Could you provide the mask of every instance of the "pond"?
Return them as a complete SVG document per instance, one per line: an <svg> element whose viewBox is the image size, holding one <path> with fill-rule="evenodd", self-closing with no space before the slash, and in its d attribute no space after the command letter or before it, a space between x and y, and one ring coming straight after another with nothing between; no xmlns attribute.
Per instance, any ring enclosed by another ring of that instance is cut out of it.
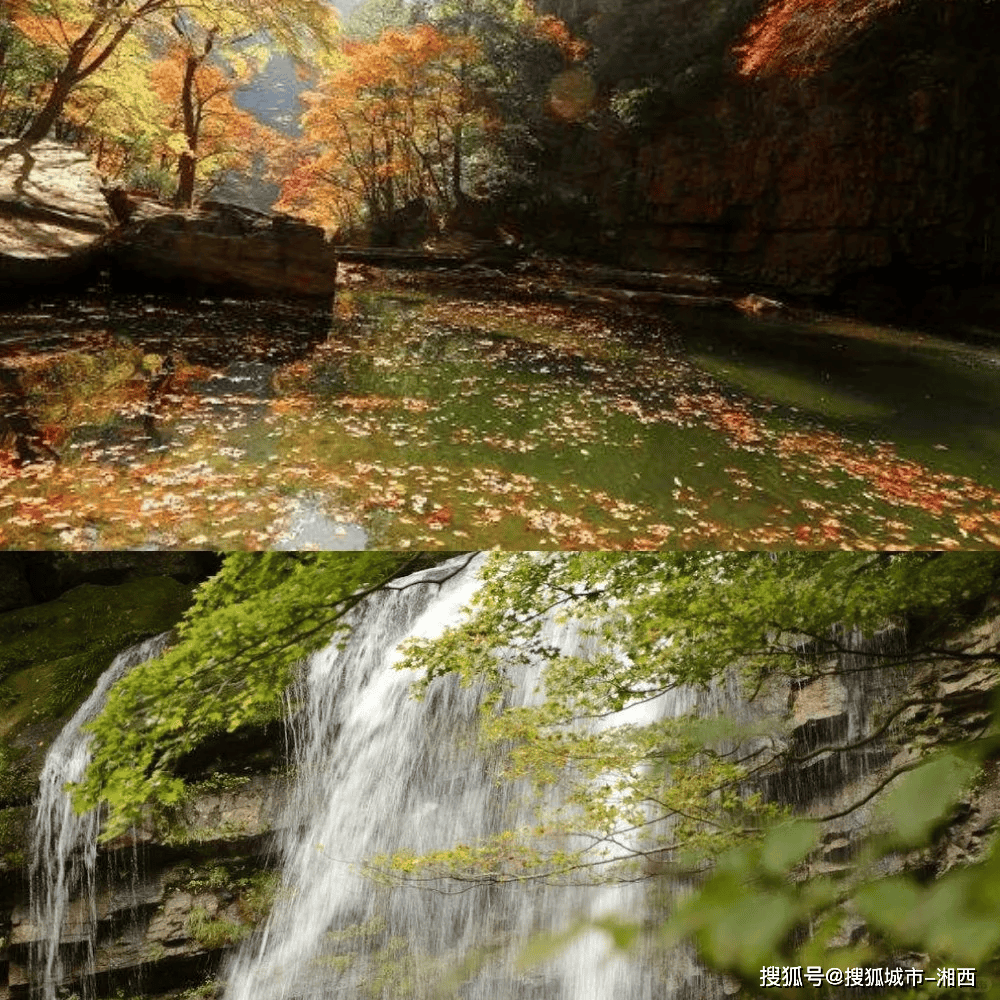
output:
<svg viewBox="0 0 1000 1000"><path fill-rule="evenodd" d="M1000 546L1000 349L956 343L932 335L822 316L759 319L721 310L660 310L507 299L385 280L342 291L333 310L293 304L98 294L26 305L0 314L0 545L13 548L361 548L405 548L974 547Z"/></svg>

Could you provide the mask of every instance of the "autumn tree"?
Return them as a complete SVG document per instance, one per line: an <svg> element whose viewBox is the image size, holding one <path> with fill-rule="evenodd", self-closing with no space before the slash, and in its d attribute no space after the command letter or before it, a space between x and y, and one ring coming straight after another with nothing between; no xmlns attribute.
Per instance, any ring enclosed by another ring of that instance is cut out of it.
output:
<svg viewBox="0 0 1000 1000"><path fill-rule="evenodd" d="M650 128L682 112L716 90L735 62L728 51L761 5L760 0L636 0L628 4L604 4L594 0L542 0L546 9L561 17L593 47L590 68L600 91L609 95L620 119L632 127ZM810 11L805 18L819 16Z"/></svg>
<svg viewBox="0 0 1000 1000"><path fill-rule="evenodd" d="M26 0L9 0L0 7L0 131L19 132L29 114L33 95L55 71L54 63L50 64L45 48L32 42L18 26L18 20L25 16Z"/></svg>
<svg viewBox="0 0 1000 1000"><path fill-rule="evenodd" d="M406 0L367 0L354 8L344 24L344 31L347 36L356 41L375 42L388 30L404 30L417 22L419 12L415 6Z"/></svg>
<svg viewBox="0 0 1000 1000"><path fill-rule="evenodd" d="M155 147L162 141L166 127L166 109L152 84L150 55L142 40L136 37L127 39L107 62L69 95L57 125L59 137L69 139L86 148L94 158L101 174L116 178L133 166L146 163Z"/></svg>
<svg viewBox="0 0 1000 1000"><path fill-rule="evenodd" d="M423 16L443 31L475 40L480 56L476 63L461 66L463 87L472 93L486 125L477 142L464 143L478 161L475 182L476 192L498 202L514 200L517 191L536 185L537 164L547 150L564 139L563 125L586 120L596 96L588 67L590 47L557 16L537 10L531 0L518 0L513 4L496 0L438 0L427 5Z"/></svg>
<svg viewBox="0 0 1000 1000"><path fill-rule="evenodd" d="M361 206L371 224L390 225L395 211L414 198L431 198L440 206L452 205L461 179L455 172L454 159L460 156L461 134L477 114L464 91L456 67L475 58L475 42L447 35L426 24L408 31L385 31L377 42L347 42L343 47L343 65L323 80L317 92L306 96L304 155L286 178L278 206L324 224L349 221Z"/></svg>
<svg viewBox="0 0 1000 1000"><path fill-rule="evenodd" d="M335 14L323 0L205 0L197 3L174 0L31 0L14 16L14 24L47 33L50 49L58 55L58 66L41 107L21 137L29 143L43 138L55 123L74 90L104 67L126 39L146 32L163 37L176 19L214 33L217 38L237 39L262 31L273 46L298 54L327 52L335 29Z"/></svg>
<svg viewBox="0 0 1000 1000"><path fill-rule="evenodd" d="M190 28L177 21L175 28L178 38L152 69L154 86L168 112L167 131L162 153L177 160L178 184L175 199L176 205L191 206L197 178L228 169L247 166L254 154L264 147L268 133L250 114L236 107L233 98L234 92L251 78L256 69L255 61L242 52L237 63L226 66L210 59L217 33L216 27L194 37Z"/></svg>
<svg viewBox="0 0 1000 1000"><path fill-rule="evenodd" d="M323 79L316 93L306 96L305 140L290 163L278 207L326 224L349 225L363 216L376 230L390 224L394 212L413 199L431 200L443 213L464 206L469 192L468 163L475 157L481 165L496 155L496 139L509 119L537 121L551 112L553 78L582 58L585 49L554 16L538 16L526 2L513 6L485 0L458 0L409 12L420 24L383 30L377 41L348 41L342 46L343 64ZM403 17L400 7L379 5L364 24ZM541 52L543 68L526 82L527 65Z"/></svg>

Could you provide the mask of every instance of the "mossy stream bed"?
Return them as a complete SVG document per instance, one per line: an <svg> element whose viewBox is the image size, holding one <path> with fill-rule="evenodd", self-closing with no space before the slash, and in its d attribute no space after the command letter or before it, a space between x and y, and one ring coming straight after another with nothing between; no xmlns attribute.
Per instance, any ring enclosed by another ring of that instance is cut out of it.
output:
<svg viewBox="0 0 1000 1000"><path fill-rule="evenodd" d="M973 547L1000 546L1000 349L957 344L932 335L825 317L756 319L716 310L645 311L623 307L520 301L384 283L341 292L332 311L288 304L173 300L152 295L42 303L0 315L0 383L7 425L0 443L0 546L27 548L307 548L412 547L416 548Z"/></svg>

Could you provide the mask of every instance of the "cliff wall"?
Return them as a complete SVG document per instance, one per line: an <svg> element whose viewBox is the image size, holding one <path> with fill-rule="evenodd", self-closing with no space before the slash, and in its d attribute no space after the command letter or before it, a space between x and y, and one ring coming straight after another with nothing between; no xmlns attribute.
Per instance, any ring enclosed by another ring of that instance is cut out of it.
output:
<svg viewBox="0 0 1000 1000"><path fill-rule="evenodd" d="M1000 35L1000 8L983 0L878 0L788 0L770 4L731 51L730 73L711 96L685 111L651 108L652 121L637 131L605 113L597 127L569 126L553 181L587 192L598 201L597 219L604 248L629 266L660 269L694 267L754 285L813 295L836 295L849 304L878 300L929 310L949 306L968 289L998 278L998 187L1000 180L1000 107L994 97L1000 54L981 40Z"/></svg>

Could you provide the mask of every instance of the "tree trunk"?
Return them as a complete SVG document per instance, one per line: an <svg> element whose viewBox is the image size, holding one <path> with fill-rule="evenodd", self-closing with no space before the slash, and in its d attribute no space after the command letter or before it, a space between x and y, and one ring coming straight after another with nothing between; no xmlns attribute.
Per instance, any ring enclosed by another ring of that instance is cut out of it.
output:
<svg viewBox="0 0 1000 1000"><path fill-rule="evenodd" d="M179 207L191 207L193 202L197 160L195 156L187 151L180 156L178 167L178 187L174 199L174 206Z"/></svg>
<svg viewBox="0 0 1000 1000"><path fill-rule="evenodd" d="M45 104L21 136L21 140L31 143L44 139L61 114L66 100L75 87L99 68L115 49L129 29L129 25L120 27L111 40L105 45L103 50L84 67L84 61L93 42L99 35L107 21L107 12L93 19L86 29L76 40L70 49L66 63L57 75Z"/></svg>
<svg viewBox="0 0 1000 1000"><path fill-rule="evenodd" d="M456 208L460 207L463 201L462 182L462 156L461 152L462 136L462 123L457 123L453 132L453 148L451 178L452 194Z"/></svg>
<svg viewBox="0 0 1000 1000"><path fill-rule="evenodd" d="M181 99L185 137L187 142L187 149L180 156L178 168L178 187L174 201L176 207L191 207L193 201L197 161L198 125L194 104L194 85L195 75L201 60L189 52L187 57Z"/></svg>
<svg viewBox="0 0 1000 1000"><path fill-rule="evenodd" d="M213 27L207 34L201 54L197 55L189 49L187 53L181 99L183 124L187 147L180 157L178 167L178 187L174 201L176 207L192 207L196 177L197 153L203 110L200 95L196 95L196 74L199 67L210 54L218 27ZM186 37L175 19L174 26L182 38Z"/></svg>
<svg viewBox="0 0 1000 1000"><path fill-rule="evenodd" d="M74 76L63 73L57 78L45 104L21 136L22 140L31 143L44 139L61 114L64 105L76 81Z"/></svg>

